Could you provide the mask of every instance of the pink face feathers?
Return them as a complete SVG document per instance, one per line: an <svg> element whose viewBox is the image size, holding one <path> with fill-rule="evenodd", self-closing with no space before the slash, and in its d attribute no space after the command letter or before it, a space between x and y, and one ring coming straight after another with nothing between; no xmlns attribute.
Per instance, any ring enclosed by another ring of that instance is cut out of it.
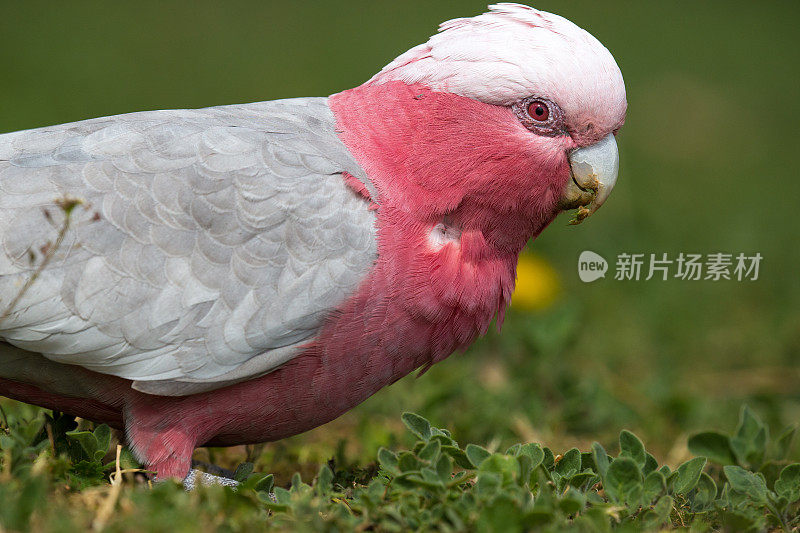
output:
<svg viewBox="0 0 800 533"><path fill-rule="evenodd" d="M459 228L480 230L493 246L518 252L531 237L543 229L558 212L558 197L570 173L566 152L576 146L569 136L554 137L537 135L526 129L510 108L483 104L469 98L394 81L380 85L368 85L335 94L329 100L342 140L368 175L380 194L376 202L383 206L391 205L413 214L420 222L433 225L448 215Z"/></svg>
<svg viewBox="0 0 800 533"><path fill-rule="evenodd" d="M445 217L460 230L476 229L495 250L518 251L528 239L537 235L561 210L582 208L580 220L594 212L607 198L616 180L617 149L613 136L624 121L627 103L621 73L609 51L587 32L561 17L516 4L498 4L482 15L445 22L436 36L403 54L360 87L331 96L330 101L342 139L380 193L379 205L395 204L432 227ZM575 173L571 158L579 156L582 172ZM592 153L581 150L594 145Z"/></svg>
<svg viewBox="0 0 800 533"><path fill-rule="evenodd" d="M475 17L455 19L441 24L440 31L426 43L415 47L400 56L371 79L367 84L381 84L390 81L401 81L407 84L422 84L434 90L449 92L490 104L508 106L528 97L542 97L558 104L564 113L568 132L581 144L590 144L620 127L624 120L627 103L622 75L611 53L589 33L562 17L517 4L504 3L491 6L489 12Z"/></svg>

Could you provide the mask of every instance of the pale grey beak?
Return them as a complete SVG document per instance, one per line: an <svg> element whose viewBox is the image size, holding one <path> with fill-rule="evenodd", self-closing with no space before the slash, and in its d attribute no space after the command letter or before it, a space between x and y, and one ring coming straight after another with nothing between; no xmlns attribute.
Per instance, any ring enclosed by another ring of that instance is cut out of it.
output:
<svg viewBox="0 0 800 533"><path fill-rule="evenodd" d="M606 200L610 194L617 180L619 165L619 156L614 134L609 134L603 139L592 145L574 150L569 155L572 177L561 198L560 207L565 210L578 208L575 218L570 221L571 224L578 224L598 209Z"/></svg>

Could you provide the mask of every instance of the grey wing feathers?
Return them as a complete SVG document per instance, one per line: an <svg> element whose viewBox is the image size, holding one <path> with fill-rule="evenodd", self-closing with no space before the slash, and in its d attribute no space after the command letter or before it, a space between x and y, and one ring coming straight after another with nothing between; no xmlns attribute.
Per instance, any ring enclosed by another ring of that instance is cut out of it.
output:
<svg viewBox="0 0 800 533"><path fill-rule="evenodd" d="M340 176L345 170L371 188L371 184L334 132L334 119L325 98L308 98L192 110L143 112L0 135L0 311L11 301L38 268L42 271L0 325L0 339L56 361L134 380L136 389L159 394L189 394L266 373L289 360L316 334L326 315L357 289L376 259L375 215ZM70 213L69 228L55 247L66 216L55 201L72 196L84 202Z"/></svg>

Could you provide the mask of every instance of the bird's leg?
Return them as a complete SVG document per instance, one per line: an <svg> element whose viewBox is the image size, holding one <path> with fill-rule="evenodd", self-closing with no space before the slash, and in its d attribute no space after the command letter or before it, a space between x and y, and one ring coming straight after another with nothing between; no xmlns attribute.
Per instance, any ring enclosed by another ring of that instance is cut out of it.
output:
<svg viewBox="0 0 800 533"><path fill-rule="evenodd" d="M192 453L199 442L206 442L220 428L207 418L208 408L204 403L199 407L193 404L195 399L152 396L136 394L125 412L127 441L137 458L150 470L156 472L156 480L171 479L182 480L185 490L192 490L198 485L218 485L236 487L240 484L235 478L244 479L252 470L252 463L247 472L232 472L213 465L192 461ZM194 417L184 415L186 411L195 413ZM210 472L199 471L196 466L201 466ZM187 423L192 418L194 423Z"/></svg>
<svg viewBox="0 0 800 533"><path fill-rule="evenodd" d="M131 449L137 457L148 469L156 473L155 481L171 478L182 481L187 490L193 489L198 483L206 485L215 484L226 486L235 486L239 483L225 476L227 472L220 476L193 469L192 454L199 440L203 440L203 429L208 427L201 418L194 424L186 424L186 417L179 417L181 399L142 395L135 395L126 412L126 436ZM216 472L222 470L215 467Z"/></svg>

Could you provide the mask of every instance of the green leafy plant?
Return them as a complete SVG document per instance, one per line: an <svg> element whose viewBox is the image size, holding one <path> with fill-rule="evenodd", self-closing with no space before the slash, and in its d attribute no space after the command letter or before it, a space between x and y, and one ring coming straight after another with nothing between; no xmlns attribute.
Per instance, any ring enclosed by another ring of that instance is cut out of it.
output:
<svg viewBox="0 0 800 533"><path fill-rule="evenodd" d="M800 463L788 463L779 453L789 448L791 431L784 433L772 443L765 425L746 407L734 436L705 432L689 438L689 448L698 455L672 469L656 460L637 436L625 429L619 434L617 454L610 454L596 441L589 450L570 449L560 454L538 443L517 443L501 452L475 444L460 445L448 430L435 427L422 416L407 412L401 419L414 441L410 447L380 448L376 455L377 467L357 476L351 467L339 468L332 462L321 466L309 484L296 473L287 486L276 485L274 475L254 472L254 465L246 462L234 473L241 485L234 491L221 487L201 487L187 495L179 484L167 481L153 486L120 476L131 459L122 450L108 458L114 439L108 426L74 428L74 423L59 415L45 416L40 412L31 419L10 418L0 430L0 527L10 530L49 530L87 527L121 529L131 525L134 512L143 529L160 529L165 521L183 520L191 530L224 520L226 530L272 527L279 530L472 531L525 531L533 529L568 531L651 530L673 528L792 531L800 526Z"/></svg>
<svg viewBox="0 0 800 533"><path fill-rule="evenodd" d="M463 530L520 531L539 526L560 530L572 529L605 531L611 528L653 529L694 524L709 528L731 527L756 530L768 527L790 531L799 524L798 505L800 498L800 464L786 465L776 480L774 490L767 488L764 475L733 465L708 470L707 457L695 457L672 469L659 465L637 436L625 430L619 435L619 454L613 458L596 442L589 453L574 448L556 456L549 448L533 443L515 445L500 454L471 443L462 448L445 429L436 428L418 414L403 414L403 422L418 440L411 449L392 451L382 448L378 451L379 475L366 484L350 488L330 486L335 475L324 465L313 485L305 485L296 475L289 489L275 488L275 503L267 503L276 524L297 525L312 515L317 526L356 527L396 531L414 529L452 531ZM754 416L746 409L743 416Z"/></svg>

